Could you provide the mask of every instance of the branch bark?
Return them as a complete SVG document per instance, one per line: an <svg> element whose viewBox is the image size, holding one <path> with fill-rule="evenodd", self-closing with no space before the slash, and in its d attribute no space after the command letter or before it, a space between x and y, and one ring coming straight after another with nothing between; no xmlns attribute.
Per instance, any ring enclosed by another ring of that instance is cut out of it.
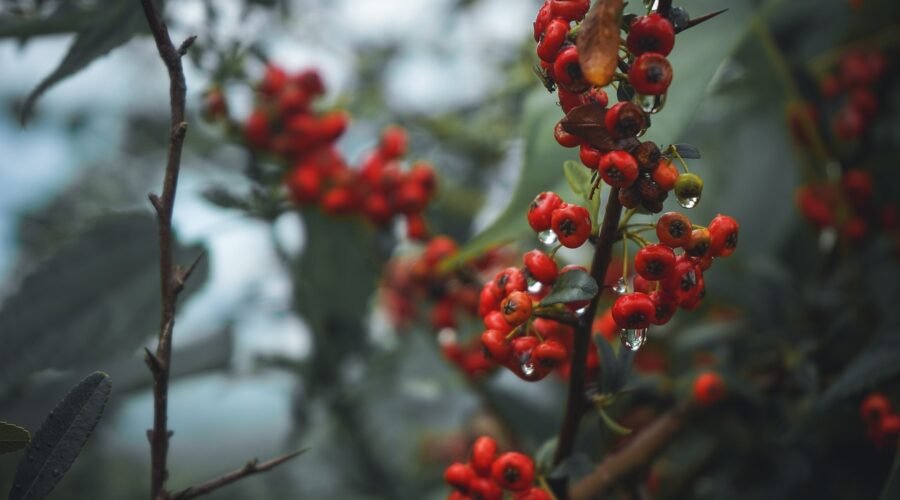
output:
<svg viewBox="0 0 900 500"><path fill-rule="evenodd" d="M585 500L602 498L611 486L615 485L618 481L645 466L665 448L677 434L683 426L690 410L689 403L685 402L659 417L643 430L622 450L606 457L602 463L590 474L574 485L571 490L570 500Z"/></svg>
<svg viewBox="0 0 900 500"><path fill-rule="evenodd" d="M580 317L578 325L575 330L571 363L571 370L565 414L553 460L554 465L559 465L572 454L579 425L585 406L585 398L584 394L586 361L591 339L591 329L601 296L600 292L592 300L584 314ZM591 267L591 275L601 288L612 256L612 247L618 235L618 224L623 210L618 198L619 188L612 188L606 206L604 216L597 240ZM560 478L549 482L558 498L567 498L567 478Z"/></svg>
<svg viewBox="0 0 900 500"><path fill-rule="evenodd" d="M199 497L210 493L225 486L252 475L270 470L293 459L306 451L306 449L302 449L291 453L274 458L259 464L255 458L247 462L244 467L225 474L219 477L201 484L189 487L175 494L170 498L173 500L187 500Z"/></svg>

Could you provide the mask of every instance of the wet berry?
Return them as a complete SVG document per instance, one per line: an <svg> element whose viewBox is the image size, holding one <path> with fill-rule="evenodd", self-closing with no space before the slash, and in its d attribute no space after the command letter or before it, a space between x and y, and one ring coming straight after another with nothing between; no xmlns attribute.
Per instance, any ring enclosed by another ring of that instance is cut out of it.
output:
<svg viewBox="0 0 900 500"><path fill-rule="evenodd" d="M499 456L493 465L491 475L495 482L503 488L508 490L517 491L521 491L530 488L534 479L534 465L531 459L527 456L523 454L515 452L508 452Z"/></svg>
<svg viewBox="0 0 900 500"><path fill-rule="evenodd" d="M639 171L637 162L632 155L624 151L615 150L603 155L598 164L598 171L605 182L611 186L621 188L627 188L637 179Z"/></svg>
<svg viewBox="0 0 900 500"><path fill-rule="evenodd" d="M558 267L555 261L547 254L537 249L528 252L524 256L524 264L530 275L539 282L545 284L551 284L556 280L558 273Z"/></svg>
<svg viewBox="0 0 900 500"><path fill-rule="evenodd" d="M607 130L616 138L627 138L636 136L645 126L646 122L643 111L636 105L627 101L625 102L620 102L608 109L604 119Z"/></svg>
<svg viewBox="0 0 900 500"><path fill-rule="evenodd" d="M656 233L657 237L661 243L672 248L677 248L685 245L689 242L691 237L692 227L690 220L683 214L676 212L668 212L659 218L656 225Z"/></svg>
<svg viewBox="0 0 900 500"><path fill-rule="evenodd" d="M578 205L569 205L554 210L551 219L551 227L556 234L561 244L568 248L578 248L586 241L590 234L591 230L591 222L589 213L586 209Z"/></svg>
<svg viewBox="0 0 900 500"><path fill-rule="evenodd" d="M562 200L556 193L550 192L541 193L531 202L527 216L530 226L537 232L544 231L550 229L552 216L553 212L563 204Z"/></svg>
<svg viewBox="0 0 900 500"><path fill-rule="evenodd" d="M671 273L674 269L676 257L671 247L660 244L651 244L642 248L636 253L634 262L636 272L642 277L648 280L655 281L663 279Z"/></svg>
<svg viewBox="0 0 900 500"><path fill-rule="evenodd" d="M648 294L640 293L631 293L617 298L612 307L612 315L617 325L622 329L642 329L648 327L651 319L654 315L655 309L653 302Z"/></svg>
<svg viewBox="0 0 900 500"><path fill-rule="evenodd" d="M637 56L648 52L655 52L666 56L671 52L675 41L675 32L671 22L657 13L652 13L646 16L638 17L631 25L626 41L628 51Z"/></svg>
<svg viewBox="0 0 900 500"><path fill-rule="evenodd" d="M485 478L489 473L492 465L495 459L497 451L497 443L493 438L486 436L481 436L473 443L472 450L471 465L476 474Z"/></svg>
<svg viewBox="0 0 900 500"><path fill-rule="evenodd" d="M736 220L726 215L718 214L710 223L708 227L710 235L710 243L709 254L715 257L726 257L731 255L736 249L738 242L739 225Z"/></svg>
<svg viewBox="0 0 900 500"><path fill-rule="evenodd" d="M665 93L671 83L673 76L672 69L670 64L666 57L661 54L652 52L648 52L638 56L629 69L628 74L629 82L638 94L647 95L660 95Z"/></svg>
<svg viewBox="0 0 900 500"><path fill-rule="evenodd" d="M530 318L532 310L532 304L531 299L526 292L518 291L514 291L507 296L501 303L500 310L505 320L511 325L516 326L525 322Z"/></svg>

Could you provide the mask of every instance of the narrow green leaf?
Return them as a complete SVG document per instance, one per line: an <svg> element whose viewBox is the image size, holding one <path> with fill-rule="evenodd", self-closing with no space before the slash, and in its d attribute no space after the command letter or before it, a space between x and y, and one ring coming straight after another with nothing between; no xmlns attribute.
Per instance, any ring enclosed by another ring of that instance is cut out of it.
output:
<svg viewBox="0 0 900 500"><path fill-rule="evenodd" d="M595 280L585 271L578 269L574 269L559 275L554 285L552 292L548 295L540 302L540 306L547 306L556 304L590 300L597 295L599 288Z"/></svg>
<svg viewBox="0 0 900 500"><path fill-rule="evenodd" d="M30 434L26 429L10 423L0 421L0 454L17 451L23 448L27 445L31 438Z"/></svg>
<svg viewBox="0 0 900 500"><path fill-rule="evenodd" d="M568 160L563 163L563 170L566 178L573 192L586 198L590 193L592 184L590 171L579 163L572 160Z"/></svg>
<svg viewBox="0 0 900 500"><path fill-rule="evenodd" d="M619 435L626 435L631 434L632 430L619 424L612 419L605 410L603 406L598 405L597 408L602 420L608 429L615 433Z"/></svg>
<svg viewBox="0 0 900 500"><path fill-rule="evenodd" d="M78 383L47 417L26 449L18 465L8 500L40 500L50 493L75 460L99 421L109 397L111 389L111 383L107 373L95 372Z"/></svg>
<svg viewBox="0 0 900 500"><path fill-rule="evenodd" d="M95 60L127 42L140 30L145 26L142 10L134 2L127 0L117 0L113 2L105 2L104 7L76 36L66 55L54 71L38 84L26 98L20 111L20 120L25 123L37 99L46 91L57 83L85 68Z"/></svg>

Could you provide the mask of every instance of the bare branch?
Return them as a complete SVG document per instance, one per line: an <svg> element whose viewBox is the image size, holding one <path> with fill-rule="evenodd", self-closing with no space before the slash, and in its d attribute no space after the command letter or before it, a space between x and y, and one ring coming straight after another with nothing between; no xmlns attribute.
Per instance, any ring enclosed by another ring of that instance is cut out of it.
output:
<svg viewBox="0 0 900 500"><path fill-rule="evenodd" d="M218 489L251 475L267 471L293 459L307 451L307 449L302 449L291 453L274 458L259 464L255 458L247 462L243 467L201 484L189 487L175 494L170 498L173 500L187 500L199 497L210 493Z"/></svg>

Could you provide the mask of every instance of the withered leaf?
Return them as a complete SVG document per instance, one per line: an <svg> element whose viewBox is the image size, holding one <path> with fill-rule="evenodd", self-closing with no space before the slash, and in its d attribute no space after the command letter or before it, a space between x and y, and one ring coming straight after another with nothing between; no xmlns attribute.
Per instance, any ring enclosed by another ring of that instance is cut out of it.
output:
<svg viewBox="0 0 900 500"><path fill-rule="evenodd" d="M594 85L602 87L608 85L613 79L617 66L620 37L619 31L623 8L623 0L597 0L583 22L580 29L576 42L582 72L586 79Z"/></svg>
<svg viewBox="0 0 900 500"><path fill-rule="evenodd" d="M614 150L616 144L605 125L606 108L595 102L572 108L560 122L563 130L586 141L593 147L602 151Z"/></svg>

